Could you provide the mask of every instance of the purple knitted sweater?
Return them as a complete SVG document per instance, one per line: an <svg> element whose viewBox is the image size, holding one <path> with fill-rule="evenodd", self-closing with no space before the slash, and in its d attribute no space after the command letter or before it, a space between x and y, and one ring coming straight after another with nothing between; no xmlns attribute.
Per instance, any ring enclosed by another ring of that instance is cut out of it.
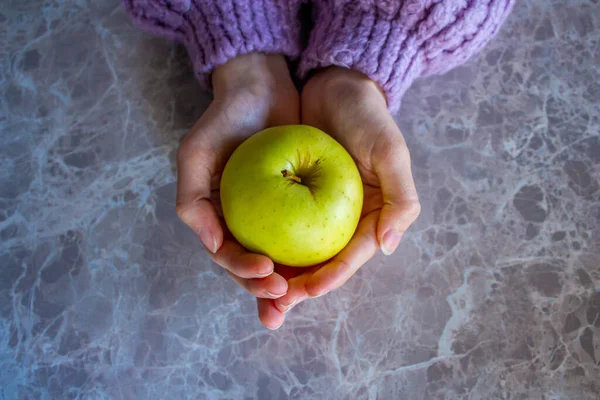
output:
<svg viewBox="0 0 600 400"><path fill-rule="evenodd" d="M496 32L508 14L515 0L312 0L314 25L307 48L302 48L299 10L304 0L123 0L128 11L141 26L150 31L164 35L185 45L192 60L197 78L205 87L210 87L210 73L214 68L239 55L254 52L283 54L291 59L300 59L299 74L304 77L312 70L335 65L349 68L364 73L379 84L386 93L391 111L397 110L402 95L414 80L421 76L445 72L463 62L485 45Z"/></svg>

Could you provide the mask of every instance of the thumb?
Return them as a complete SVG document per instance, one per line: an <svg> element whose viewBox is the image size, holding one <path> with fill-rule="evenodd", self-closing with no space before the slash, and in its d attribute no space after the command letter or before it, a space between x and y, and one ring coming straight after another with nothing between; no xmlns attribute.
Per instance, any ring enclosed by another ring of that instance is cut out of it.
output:
<svg viewBox="0 0 600 400"><path fill-rule="evenodd" d="M211 182L214 166L216 162L214 152L202 145L200 128L195 127L189 135L182 142L177 155L177 193L176 210L179 218L197 234L205 247L212 253L216 253L223 243L223 231L217 213L210 200L211 190Z"/></svg>
<svg viewBox="0 0 600 400"><path fill-rule="evenodd" d="M384 140L385 144L376 153L375 171L378 177L382 191L383 199L383 205L377 228L377 236L382 252L386 255L391 255L397 248L404 233L417 218L421 209L411 169L410 155L403 137L394 122L392 127L388 131L391 138Z"/></svg>

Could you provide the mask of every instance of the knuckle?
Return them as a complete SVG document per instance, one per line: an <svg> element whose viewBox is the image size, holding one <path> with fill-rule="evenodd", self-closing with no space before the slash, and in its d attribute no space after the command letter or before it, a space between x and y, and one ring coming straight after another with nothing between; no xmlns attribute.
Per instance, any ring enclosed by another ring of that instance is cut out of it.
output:
<svg viewBox="0 0 600 400"><path fill-rule="evenodd" d="M187 134L181 139L177 152L177 157L178 161L184 161L190 158L198 155L198 153L206 153L210 154L213 150L210 146L210 142L206 140L207 138L205 130L201 128L195 128Z"/></svg>
<svg viewBox="0 0 600 400"><path fill-rule="evenodd" d="M179 172L194 170L196 176L201 176L204 178L209 179L212 174L215 167L216 157L218 150L210 145L197 139L188 139L187 135L181 142L176 154Z"/></svg>
<svg viewBox="0 0 600 400"><path fill-rule="evenodd" d="M193 220L192 211L193 211L189 205L190 204L184 203L177 203L176 206L176 212L180 220L185 223L189 225L192 221Z"/></svg>
<svg viewBox="0 0 600 400"><path fill-rule="evenodd" d="M406 162L406 161L410 162L410 152L404 139L404 138L398 135L390 138L389 143L386 144L386 148L387 156L394 159L395 161Z"/></svg>
<svg viewBox="0 0 600 400"><path fill-rule="evenodd" d="M406 205L405 211L407 216L409 216L413 221L420 215L422 208L420 203L418 199L413 199L409 201L408 201Z"/></svg>

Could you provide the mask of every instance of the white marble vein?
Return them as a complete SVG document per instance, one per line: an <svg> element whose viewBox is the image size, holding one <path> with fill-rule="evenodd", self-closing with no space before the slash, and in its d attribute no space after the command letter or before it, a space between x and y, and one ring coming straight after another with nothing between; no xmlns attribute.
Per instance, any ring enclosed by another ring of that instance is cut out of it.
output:
<svg viewBox="0 0 600 400"><path fill-rule="evenodd" d="M600 395L600 4L595 0L520 2L498 38L470 63L441 77L419 81L407 94L398 121L410 145L423 213L393 258L378 255L339 291L296 307L281 330L270 332L257 322L254 300L240 290L206 257L196 237L178 221L174 209L175 183L173 156L178 142L211 101L195 83L183 49L140 32L130 24L117 0L95 2L86 0L8 1L0 6L0 399L374 399L597 399Z"/></svg>

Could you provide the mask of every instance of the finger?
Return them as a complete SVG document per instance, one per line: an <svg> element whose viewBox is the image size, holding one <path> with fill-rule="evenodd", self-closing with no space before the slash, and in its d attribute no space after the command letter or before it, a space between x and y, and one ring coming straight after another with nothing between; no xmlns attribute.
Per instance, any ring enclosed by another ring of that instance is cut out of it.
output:
<svg viewBox="0 0 600 400"><path fill-rule="evenodd" d="M404 233L416 219L420 212L420 205L411 169L410 154L401 134L393 122L392 133L393 139L384 141L388 144L386 149L378 153L384 155L378 158L374 165L376 173L380 182L383 198L383 204L377 228L377 236L382 252L386 255L392 254L397 248Z"/></svg>
<svg viewBox="0 0 600 400"><path fill-rule="evenodd" d="M211 255L213 261L238 277L246 279L257 278L263 278L273 273L274 267L272 260L266 256L250 252L234 240L226 239L217 252Z"/></svg>
<svg viewBox="0 0 600 400"><path fill-rule="evenodd" d="M286 295L274 301L276 308L283 313L286 313L299 303L311 297L306 290L306 284L309 280L315 271L319 270L319 267L311 267L299 275L288 280L288 289Z"/></svg>
<svg viewBox="0 0 600 400"><path fill-rule="evenodd" d="M215 167L215 157L214 152L202 146L197 138L201 134L202 126L200 121L182 142L178 151L177 162L177 193L176 210L179 218L197 234L204 245L210 252L214 253L220 248L223 241L223 232L215 209L210 202L211 190L211 177Z"/></svg>
<svg viewBox="0 0 600 400"><path fill-rule="evenodd" d="M379 248L379 244L376 235L377 224L379 213L373 212L361 220L353 237L346 247L327 264L314 273L306 283L305 288L306 293L311 297L318 297L338 288L354 275L359 268L372 258ZM288 296L291 291L291 283L288 292ZM286 295L278 301L285 299Z"/></svg>
<svg viewBox="0 0 600 400"><path fill-rule="evenodd" d="M258 298L257 301L258 315L260 320L263 325L269 329L274 330L279 328L283 323L285 319L285 315L276 308L272 300L268 299L262 299Z"/></svg>
<svg viewBox="0 0 600 400"><path fill-rule="evenodd" d="M282 297L286 294L288 287L288 283L283 277L278 274L274 273L264 278L244 279L239 277L228 271L228 273L234 281L251 294L258 298L275 299Z"/></svg>
<svg viewBox="0 0 600 400"><path fill-rule="evenodd" d="M189 202L182 202L178 200L176 207L177 213L180 219L198 235L203 244L211 253L215 253L221 246L223 242L223 233L220 227L219 220L214 208L206 199L199 198Z"/></svg>

